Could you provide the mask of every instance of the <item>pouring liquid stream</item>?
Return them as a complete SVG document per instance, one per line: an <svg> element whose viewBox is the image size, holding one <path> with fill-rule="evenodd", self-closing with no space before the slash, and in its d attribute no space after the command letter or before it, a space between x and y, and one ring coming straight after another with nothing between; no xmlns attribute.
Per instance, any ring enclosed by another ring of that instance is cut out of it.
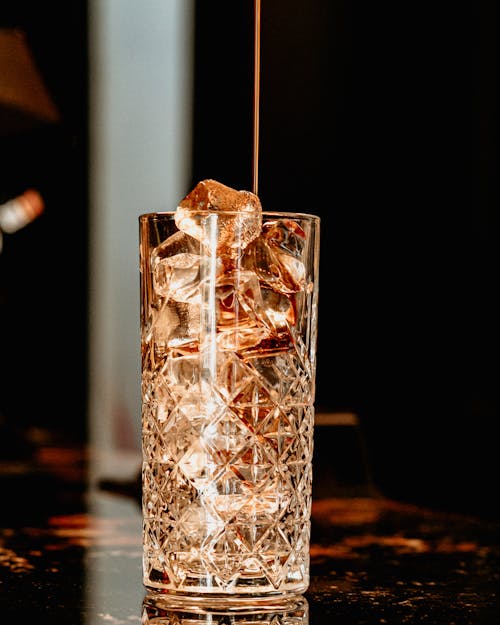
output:
<svg viewBox="0 0 500 625"><path fill-rule="evenodd" d="M259 158L259 112L260 90L260 31L261 9L261 4L260 0L254 0L254 79L253 102L253 180L252 189L254 194L258 196L258 180Z"/></svg>

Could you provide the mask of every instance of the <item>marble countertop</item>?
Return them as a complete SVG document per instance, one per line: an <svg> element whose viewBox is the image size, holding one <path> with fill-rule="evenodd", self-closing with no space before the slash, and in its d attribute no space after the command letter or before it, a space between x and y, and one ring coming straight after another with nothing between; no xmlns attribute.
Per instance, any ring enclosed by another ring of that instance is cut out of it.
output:
<svg viewBox="0 0 500 625"><path fill-rule="evenodd" d="M3 463L0 472L4 501L0 514L0 623L29 622L56 625L123 625L144 624L177 625L210 624L335 625L396 624L497 625L500 621L500 526L496 521L440 512L391 500L380 495L315 498L312 511L311 584L302 601L288 612L249 614L184 614L172 608L150 605L142 583L141 523L138 484L132 480L105 480L94 486L88 487L86 449L49 447L40 450L35 461Z"/></svg>

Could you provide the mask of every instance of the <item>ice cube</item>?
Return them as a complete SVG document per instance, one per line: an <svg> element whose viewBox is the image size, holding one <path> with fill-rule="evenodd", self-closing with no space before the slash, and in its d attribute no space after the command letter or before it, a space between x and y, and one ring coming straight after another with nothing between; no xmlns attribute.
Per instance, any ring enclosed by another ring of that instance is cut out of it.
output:
<svg viewBox="0 0 500 625"><path fill-rule="evenodd" d="M174 256L181 253L200 254L200 243L192 237L182 232L176 232L167 238L159 245L153 249L151 258L153 264L164 258Z"/></svg>
<svg viewBox="0 0 500 625"><path fill-rule="evenodd" d="M200 322L200 306L188 303L171 301L169 299L158 311L152 310L152 334L155 347L155 353L160 357L166 355L172 347L188 352L197 351L199 342Z"/></svg>
<svg viewBox="0 0 500 625"><path fill-rule="evenodd" d="M200 266L199 256L191 254L179 254L173 257L163 259L154 267L154 287L157 294L177 302L194 303L198 304L200 300L199 280Z"/></svg>
<svg viewBox="0 0 500 625"><path fill-rule="evenodd" d="M195 187L179 204L176 211L175 222L179 230L189 235L202 243L210 249L213 247L213 240L215 235L215 252L221 256L236 257L252 241L260 234L262 223L262 208L258 196L246 190L238 191L210 178L198 183ZM214 222L207 219L200 211L217 214L216 224L214 230Z"/></svg>
<svg viewBox="0 0 500 625"><path fill-rule="evenodd" d="M262 288L261 292L266 322L272 330L274 334L282 335L284 333L290 334L290 328L294 326L296 319L296 314L291 300L284 294L280 293L268 288Z"/></svg>
<svg viewBox="0 0 500 625"><path fill-rule="evenodd" d="M195 239L181 232L177 232L166 240L152 252L153 287L156 295L179 302L199 304L200 298L199 284L200 280L200 243Z"/></svg>
<svg viewBox="0 0 500 625"><path fill-rule="evenodd" d="M265 223L262 228L262 235L255 240L247 247L241 264L245 268L255 271L261 281L269 286L274 290L286 294L293 293L303 290L306 285L305 267L301 257L305 243L305 233L297 223L290 219L279 219L275 221Z"/></svg>
<svg viewBox="0 0 500 625"><path fill-rule="evenodd" d="M276 219L278 220L264 223L262 230L264 238L272 245L293 256L301 260L306 237L305 233L299 224L292 219Z"/></svg>
<svg viewBox="0 0 500 625"><path fill-rule="evenodd" d="M224 273L217 281L216 290L218 344L222 350L240 350L256 345L269 333L262 321L263 305L259 282L255 273L248 271L233 271Z"/></svg>

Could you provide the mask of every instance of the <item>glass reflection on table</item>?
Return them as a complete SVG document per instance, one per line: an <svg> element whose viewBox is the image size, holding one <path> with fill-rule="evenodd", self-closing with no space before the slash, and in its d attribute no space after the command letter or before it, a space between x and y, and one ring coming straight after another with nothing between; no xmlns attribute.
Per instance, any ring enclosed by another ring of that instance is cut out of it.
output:
<svg viewBox="0 0 500 625"><path fill-rule="evenodd" d="M142 625L211 625L309 625L309 606L307 601L303 596L288 597L280 601L255 601L251 599L228 605L224 599L218 607L212 602L208 604L203 602L180 600L170 597L146 594L143 604Z"/></svg>

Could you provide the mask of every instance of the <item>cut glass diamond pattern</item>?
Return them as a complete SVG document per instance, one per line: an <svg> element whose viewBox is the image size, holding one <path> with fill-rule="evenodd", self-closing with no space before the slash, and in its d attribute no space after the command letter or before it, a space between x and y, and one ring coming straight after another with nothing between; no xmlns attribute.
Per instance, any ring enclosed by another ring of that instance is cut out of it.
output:
<svg viewBox="0 0 500 625"><path fill-rule="evenodd" d="M144 584L163 592L230 595L294 593L305 590L309 582L309 546L313 449L316 286L306 261L311 255L310 242L298 219L274 219L262 225L260 201L207 180L183 202L175 220L180 229L142 251L143 296L142 307L142 411ZM244 206L245 213L226 216L211 204L236 200ZM192 213L205 197L210 199L209 215Z"/></svg>
<svg viewBox="0 0 500 625"><path fill-rule="evenodd" d="M211 418L193 416L199 408L199 395L191 396L189 386L196 381L196 355L180 356L175 364L169 363L162 373L167 409L145 411L146 443L143 450L149 458L144 470L145 493L157 493L157 502L146 501L146 523L163 529L145 532L148 551L157 555L147 559L149 580L155 576L154 569L164 572L175 590L203 588L207 578L223 592L236 591L244 581L274 590L292 582L304 581L308 565L308 547L311 480L308 467L312 456L311 433L313 414L307 394L310 384L303 361L294 352L244 360L232 354L224 355L218 368L217 407ZM162 469L150 470L150 462L161 457L166 458ZM160 422L158 415L169 415ZM147 510L148 502L154 510Z"/></svg>

